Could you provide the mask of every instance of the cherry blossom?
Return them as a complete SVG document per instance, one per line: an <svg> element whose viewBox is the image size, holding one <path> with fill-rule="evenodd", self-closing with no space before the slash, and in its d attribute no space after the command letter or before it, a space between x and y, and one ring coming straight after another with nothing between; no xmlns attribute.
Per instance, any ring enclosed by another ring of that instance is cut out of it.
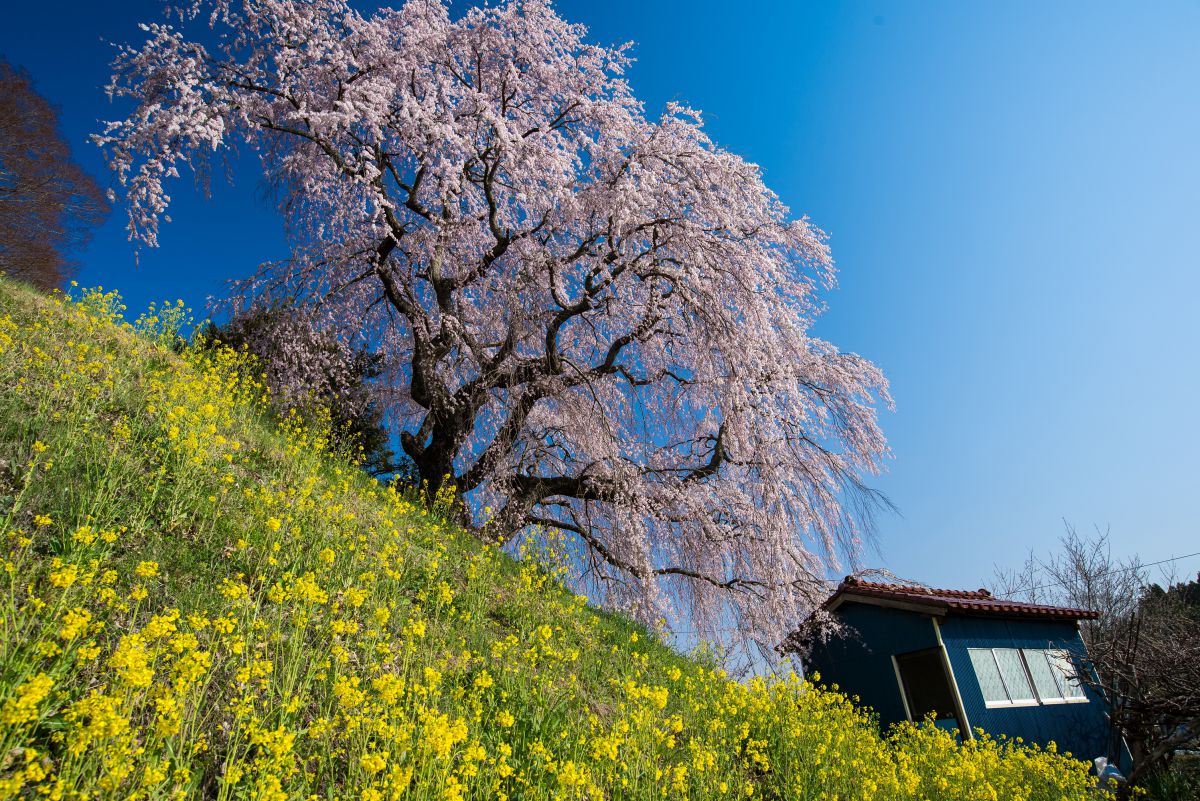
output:
<svg viewBox="0 0 1200 801"><path fill-rule="evenodd" d="M876 408L891 403L885 378L876 366L810 334L834 273L824 234L804 218L797 219L763 183L761 169L710 141L699 112L677 103L649 116L624 79L630 49L590 44L583 27L563 21L545 0L524 0L453 15L439 1L415 0L365 16L339 0L222 0L177 8L168 23L145 25L146 43L120 51L109 92L132 109L97 137L125 191L131 238L152 247L170 200L164 185L186 168L204 171L221 151L237 146L254 152L287 220L294 254L236 287L239 303L282 296L304 304L347 345L382 351L390 415L431 494L448 485L466 499L481 537L504 544L541 526L571 540L581 580L605 601L649 621L683 619L708 636L731 627L764 648L776 644L823 595L825 573L855 553L880 497L864 484L888 455Z"/></svg>

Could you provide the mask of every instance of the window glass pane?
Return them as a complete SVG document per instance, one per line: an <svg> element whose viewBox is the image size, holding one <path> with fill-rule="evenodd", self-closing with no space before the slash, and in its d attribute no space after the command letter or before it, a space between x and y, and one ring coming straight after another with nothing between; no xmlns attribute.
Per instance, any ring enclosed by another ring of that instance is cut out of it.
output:
<svg viewBox="0 0 1200 801"><path fill-rule="evenodd" d="M994 649L999 669L1010 699L1014 702L1036 701L1018 649Z"/></svg>
<svg viewBox="0 0 1200 801"><path fill-rule="evenodd" d="M1075 666L1069 652L1061 650L1051 650L1046 653L1064 697L1069 699L1086 698L1083 688L1076 678Z"/></svg>
<svg viewBox="0 0 1200 801"><path fill-rule="evenodd" d="M993 655L991 649L967 649L986 703L1003 702L1008 702L1008 697Z"/></svg>
<svg viewBox="0 0 1200 801"><path fill-rule="evenodd" d="M1038 696L1042 700L1060 700L1063 696L1063 691L1048 661L1046 651L1039 649L1021 649L1031 676Z"/></svg>

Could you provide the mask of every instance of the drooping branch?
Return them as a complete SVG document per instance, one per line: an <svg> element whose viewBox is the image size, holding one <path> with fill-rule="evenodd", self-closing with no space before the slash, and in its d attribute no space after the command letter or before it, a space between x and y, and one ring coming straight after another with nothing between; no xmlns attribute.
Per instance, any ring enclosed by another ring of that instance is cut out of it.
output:
<svg viewBox="0 0 1200 801"><path fill-rule="evenodd" d="M763 183L759 169L711 142L697 112L675 104L649 119L621 74L630 61L626 49L594 46L543 2L512 2L455 15L437 3L417 2L366 17L341 0L214 0L217 45L202 47L173 27L151 25L143 47L122 49L110 91L137 106L97 138L128 194L131 234L151 246L168 199L163 182L237 139L258 152L295 242L291 261L265 268L244 292L283 293L317 307L342 341L383 354L382 374L374 384L430 494L451 481L467 513L494 510L483 536L506 542L552 520L606 579L600 596L650 620L662 613L663 592L675 592L700 631L735 618L757 641L777 641L814 600L814 575L856 548L859 513L878 500L863 482L888 454L875 407L888 401L885 378L872 364L809 336L820 286L831 283L832 266L821 232L789 212Z"/></svg>

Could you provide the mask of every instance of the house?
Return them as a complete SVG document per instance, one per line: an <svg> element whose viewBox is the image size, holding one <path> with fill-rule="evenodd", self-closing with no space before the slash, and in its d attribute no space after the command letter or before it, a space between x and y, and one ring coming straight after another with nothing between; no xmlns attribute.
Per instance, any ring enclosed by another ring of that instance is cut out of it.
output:
<svg viewBox="0 0 1200 801"><path fill-rule="evenodd" d="M1044 745L1052 741L1062 750L1082 759L1120 755L1112 740L1104 702L1093 690L1076 680L1077 657L1086 654L1077 621L1097 618L1095 611L1023 603L994 598L986 590L962 591L868 582L847 577L823 606L844 628L825 642L814 644L805 662L807 672L818 671L823 684L834 684L877 712L883 729L898 721L919 720L932 713L939 726L958 730L963 738L973 738L975 728Z"/></svg>

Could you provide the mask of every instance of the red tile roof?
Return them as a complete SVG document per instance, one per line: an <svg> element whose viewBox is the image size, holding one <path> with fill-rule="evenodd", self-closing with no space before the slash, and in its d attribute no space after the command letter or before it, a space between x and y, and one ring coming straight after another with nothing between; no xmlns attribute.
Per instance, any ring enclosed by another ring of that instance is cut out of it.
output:
<svg viewBox="0 0 1200 801"><path fill-rule="evenodd" d="M844 602L855 601L889 606L910 607L921 607L936 614L954 613L972 615L1060 620L1096 619L1100 613L1093 610L1035 604L994 598L987 590L980 589L975 591L940 589L898 584L889 584L864 581L848 575L825 604L825 608L831 611Z"/></svg>

